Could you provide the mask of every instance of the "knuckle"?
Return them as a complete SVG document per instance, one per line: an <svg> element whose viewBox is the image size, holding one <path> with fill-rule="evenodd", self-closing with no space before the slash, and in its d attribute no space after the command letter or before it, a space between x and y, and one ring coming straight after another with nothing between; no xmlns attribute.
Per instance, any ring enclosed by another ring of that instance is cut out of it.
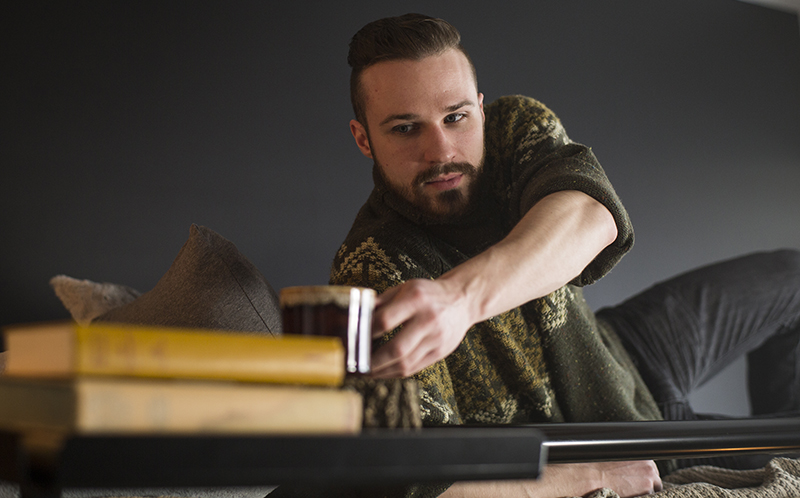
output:
<svg viewBox="0 0 800 498"><path fill-rule="evenodd" d="M391 356L400 360L400 364L404 363L409 352L410 347L402 341L389 341L386 346L388 350L388 352Z"/></svg>
<svg viewBox="0 0 800 498"><path fill-rule="evenodd" d="M416 373L410 360L406 358L402 358L393 365L393 369L396 373L397 376L404 377L408 377Z"/></svg>
<svg viewBox="0 0 800 498"><path fill-rule="evenodd" d="M372 324L374 330L384 332L388 331L390 326L387 317L382 313L377 313L373 315Z"/></svg>
<svg viewBox="0 0 800 498"><path fill-rule="evenodd" d="M424 300L425 296L425 291L423 287L417 282L413 281L409 287L407 293L409 298L415 301L419 301Z"/></svg>
<svg viewBox="0 0 800 498"><path fill-rule="evenodd" d="M400 377L407 378L405 377L410 377L416 373L411 367L411 366L404 363L402 365L401 363L400 373Z"/></svg>
<svg viewBox="0 0 800 498"><path fill-rule="evenodd" d="M453 350L449 347L450 346L440 342L433 350L433 354L439 358L443 358L450 354Z"/></svg>

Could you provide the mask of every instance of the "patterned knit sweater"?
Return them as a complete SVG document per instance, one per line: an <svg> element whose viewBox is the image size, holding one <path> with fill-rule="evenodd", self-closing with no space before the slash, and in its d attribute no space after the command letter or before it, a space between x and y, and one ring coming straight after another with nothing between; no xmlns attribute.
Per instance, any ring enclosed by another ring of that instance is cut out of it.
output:
<svg viewBox="0 0 800 498"><path fill-rule="evenodd" d="M661 418L657 406L613 331L597 320L582 295L581 286L595 282L612 268L633 243L633 231L626 212L591 150L569 140L559 120L549 109L533 99L517 96L502 98L486 106L485 161L476 202L469 213L442 225L421 215L388 189L375 173L375 187L333 262L331 284L368 286L379 292L413 278L434 279L502 239L537 200L559 190L581 190L606 206L617 222L618 238L569 284L549 295L472 326L453 354L415 375L420 387L423 421L426 425L641 420Z"/></svg>

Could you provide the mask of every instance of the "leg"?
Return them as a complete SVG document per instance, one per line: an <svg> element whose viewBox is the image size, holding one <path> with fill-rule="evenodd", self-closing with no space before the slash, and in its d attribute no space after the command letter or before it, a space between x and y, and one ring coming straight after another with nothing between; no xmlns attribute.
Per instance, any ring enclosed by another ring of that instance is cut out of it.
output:
<svg viewBox="0 0 800 498"><path fill-rule="evenodd" d="M778 411L800 411L800 251L778 251L750 255L695 270L658 284L618 306L598 311L598 318L607 321L618 333L667 419L689 419L696 418L688 402L688 395L739 356L750 353L750 388L754 414Z"/></svg>
<svg viewBox="0 0 800 498"><path fill-rule="evenodd" d="M695 414L688 402L688 395L741 355L748 354L748 378L752 413L756 415L783 413L789 416L800 416L800 251L780 251L772 253L759 253L701 268L659 284L618 306L599 311L598 318L607 321L618 333L660 407L664 418L670 420L712 419L718 417ZM731 468L757 468L765 465L772 455L743 455L734 457L682 460L677 462L679 467L707 464Z"/></svg>
<svg viewBox="0 0 800 498"><path fill-rule="evenodd" d="M762 415L798 411L798 400L800 393L797 386L800 386L800 365L796 362L775 360L785 357L800 358L800 324L796 324L793 328L787 328L783 333L775 335L769 339L759 348L749 353L747 358L748 366L748 386L752 415Z"/></svg>

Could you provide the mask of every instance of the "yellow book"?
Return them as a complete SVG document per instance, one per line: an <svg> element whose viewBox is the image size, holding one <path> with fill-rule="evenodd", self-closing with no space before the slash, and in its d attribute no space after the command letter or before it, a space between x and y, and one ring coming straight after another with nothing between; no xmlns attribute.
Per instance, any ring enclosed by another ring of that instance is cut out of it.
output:
<svg viewBox="0 0 800 498"><path fill-rule="evenodd" d="M41 430L83 434L206 433L234 434L239 433L300 434L354 434L361 429L362 403L360 395L353 391L319 387L173 379L146 379L80 376L70 379L40 379L0 377L0 427L23 432Z"/></svg>
<svg viewBox="0 0 800 498"><path fill-rule="evenodd" d="M34 377L67 377L81 374L147 377L211 379L334 386L341 385L344 377L344 348L338 337L292 336L273 337L239 333L103 323L81 326L71 322L46 322L5 327L6 363L4 375Z"/></svg>

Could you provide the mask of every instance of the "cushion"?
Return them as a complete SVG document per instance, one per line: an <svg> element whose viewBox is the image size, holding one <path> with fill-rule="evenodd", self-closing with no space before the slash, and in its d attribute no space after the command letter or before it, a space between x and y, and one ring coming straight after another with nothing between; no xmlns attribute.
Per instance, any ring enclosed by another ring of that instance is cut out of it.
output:
<svg viewBox="0 0 800 498"><path fill-rule="evenodd" d="M187 327L252 332L279 335L282 329L279 303L276 293L264 277L248 259L240 253L234 244L208 228L192 224L190 235L165 275L160 279L154 288L128 303L102 314L95 320L158 326Z"/></svg>
<svg viewBox="0 0 800 498"><path fill-rule="evenodd" d="M50 280L50 284L59 298L76 322L82 325L88 324L94 319L107 312L130 302L137 298L141 293L125 285L102 282L102 283L76 279L65 275L57 275Z"/></svg>

